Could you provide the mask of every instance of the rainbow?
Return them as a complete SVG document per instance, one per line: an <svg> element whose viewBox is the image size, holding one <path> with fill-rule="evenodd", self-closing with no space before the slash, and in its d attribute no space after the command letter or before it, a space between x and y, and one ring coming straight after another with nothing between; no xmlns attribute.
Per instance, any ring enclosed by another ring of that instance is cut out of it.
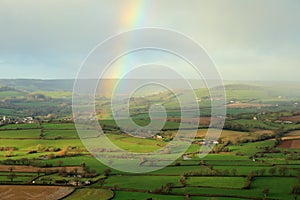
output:
<svg viewBox="0 0 300 200"><path fill-rule="evenodd" d="M147 14L147 8L149 8L149 1L138 0L136 1L126 2L122 7L122 9L119 20L119 28L121 32L132 30L136 28L140 28L144 25ZM124 76L131 68L131 57L129 54L124 57L119 59L122 61L117 63L119 64L117 65L110 66L108 71L106 72L104 76L106 80L102 82L101 88L102 86L101 95L110 98L113 90L116 85L117 85L120 78ZM128 44L123 44L130 46L130 41L128 41ZM125 84L121 87L127 87ZM118 46L114 48L119 48Z"/></svg>

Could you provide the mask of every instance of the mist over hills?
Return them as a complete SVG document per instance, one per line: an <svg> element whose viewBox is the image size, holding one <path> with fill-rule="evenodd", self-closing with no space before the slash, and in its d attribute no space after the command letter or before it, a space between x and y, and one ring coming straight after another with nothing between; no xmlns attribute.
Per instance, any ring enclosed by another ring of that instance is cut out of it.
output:
<svg viewBox="0 0 300 200"><path fill-rule="evenodd" d="M76 80L74 79L53 79L49 80L35 79L0 79L0 86L7 86L16 89L27 91L34 91L39 90L50 91L61 90L68 91L72 91L73 89L74 84ZM151 79L147 80L141 79L126 79L127 86L139 85L140 84L145 82L146 81L153 82L166 83L166 82L170 83L175 86L173 87L175 88L182 89L186 89L188 88L183 88L182 84L175 79ZM202 81L195 80L191 80L191 85L196 88L201 88L205 87L205 83ZM111 84L113 84L119 81L118 79L104 79L100 81L106 82L105 85L107 86ZM83 82L88 85L89 84L96 83L99 81L91 79L90 80L86 79L82 80L83 79L79 80Z"/></svg>
<svg viewBox="0 0 300 200"><path fill-rule="evenodd" d="M0 87L6 87L23 92L48 91L65 91L72 92L75 81L75 79L53 79L49 80L35 79L0 79ZM296 97L300 96L299 90L300 90L300 82L292 82L250 81L224 81L224 83L226 90L267 90L282 96L292 96ZM123 93L129 92L138 85L144 84L145 82L160 83L164 86L164 83L169 83L166 85L172 85L172 88L181 89L191 89L190 87L186 87L181 81L174 79L151 79L147 80L139 79L129 79L123 80L118 84L123 84L126 86L121 86L119 91ZM193 89L197 89L206 88L206 83L202 80L187 80ZM104 87L111 87L115 85L120 80L114 79L105 79L100 81L102 82ZM150 92L161 91L166 90L162 87L158 87L157 85L150 88L145 89ZM98 80L89 80L79 80L85 85L89 86L90 85L98 82ZM210 80L210 86L218 88L218 81ZM90 88L86 88L87 91Z"/></svg>

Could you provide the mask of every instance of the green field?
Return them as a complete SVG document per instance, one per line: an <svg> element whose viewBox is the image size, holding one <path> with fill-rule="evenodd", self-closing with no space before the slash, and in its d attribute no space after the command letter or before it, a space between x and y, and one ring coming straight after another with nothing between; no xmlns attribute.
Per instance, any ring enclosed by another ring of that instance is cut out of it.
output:
<svg viewBox="0 0 300 200"><path fill-rule="evenodd" d="M189 177L187 181L188 186L197 186L210 187L229 188L237 188L235 189L241 188L244 186L246 179L241 177Z"/></svg>
<svg viewBox="0 0 300 200"><path fill-rule="evenodd" d="M173 183L176 185L178 185L179 176L124 176L119 175L108 178L105 185L113 187L115 185L116 187L123 188L140 189L149 190L153 190L162 186L168 183Z"/></svg>
<svg viewBox="0 0 300 200"><path fill-rule="evenodd" d="M185 109L190 110L191 117L180 124L181 113L178 99L169 91L151 92L143 91L130 100L130 115L135 123L144 127L150 123L149 112L151 105L160 104L166 107L167 119L162 129L155 133L140 131L146 138L132 136L125 132L138 131L131 127L129 118L120 119L126 125L121 130L112 117L109 98L96 96L96 117L105 135L114 145L126 151L146 154L163 148L172 141L179 127L184 128L183 133L190 137L197 130L195 139L183 155L178 155L177 160L169 160L169 156L172 152L165 148L167 157L157 156L153 160L142 157L135 161L133 156L129 156L102 144L97 146L97 142L104 136L91 125L95 120L84 120L76 127L72 118L71 89L59 89L55 86L42 85L40 81L25 87L22 80L22 87L19 91L15 86L16 82L11 83L11 88L0 88L0 122L6 116L8 120L0 123L0 178L0 184L27 185L29 184L74 187L74 192L65 197L66 200L77 199L160 199L164 200L171 199L193 200L216 199L226 200L237 199L278 200L295 199L291 192L293 187L299 185L300 152L298 147L280 146L285 138L291 139L299 137L300 121L289 122L283 117L300 118L299 93L289 93L286 87L279 85L268 86L233 84L226 86L227 117L220 139L205 138L209 126L211 106L210 94L207 89L196 89L202 122L198 125L192 120L199 119L194 110L199 108L191 107L193 101L190 90L180 90L180 95L186 102ZM105 165L88 152L84 144L95 144L94 150L101 151L101 156L114 166L128 166L128 161L134 160L140 167L150 167L155 166L162 169L151 172L138 174L120 171ZM202 158L199 151L207 141L218 143L209 154ZM23 123L24 117L34 117L32 123ZM160 124L162 119L156 118L151 122L155 125ZM79 136L76 128L85 132ZM164 168L163 163L172 163ZM118 115L125 116L121 110ZM300 87L294 86L296 92ZM221 100L213 100L218 104ZM85 105L81 110L85 113ZM80 136L84 139L81 143Z"/></svg>
<svg viewBox="0 0 300 200"><path fill-rule="evenodd" d="M72 194L65 198L62 199L67 200L89 200L96 199L103 200L112 198L113 194L113 192L108 190L102 189L76 189Z"/></svg>
<svg viewBox="0 0 300 200"><path fill-rule="evenodd" d="M19 130L17 131L13 130L5 131L0 131L0 138L3 139L38 139L39 137L39 130L37 129L31 129L27 130Z"/></svg>

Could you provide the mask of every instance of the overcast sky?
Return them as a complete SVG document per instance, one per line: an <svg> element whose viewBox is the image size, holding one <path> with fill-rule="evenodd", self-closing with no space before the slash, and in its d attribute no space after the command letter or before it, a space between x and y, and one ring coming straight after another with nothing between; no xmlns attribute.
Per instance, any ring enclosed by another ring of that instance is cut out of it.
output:
<svg viewBox="0 0 300 200"><path fill-rule="evenodd" d="M80 65L87 55L96 45L110 36L128 30L145 27L158 27L172 29L191 37L203 46L216 64L223 78L227 80L279 80L298 81L300 73L300 0L208 0L183 1L165 0L140 1L94 0L0 0L0 78L75 78Z"/></svg>

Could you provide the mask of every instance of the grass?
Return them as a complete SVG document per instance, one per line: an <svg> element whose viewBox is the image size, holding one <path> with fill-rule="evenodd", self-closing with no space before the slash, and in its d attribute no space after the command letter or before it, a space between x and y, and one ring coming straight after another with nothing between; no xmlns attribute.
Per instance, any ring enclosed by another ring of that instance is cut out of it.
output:
<svg viewBox="0 0 300 200"><path fill-rule="evenodd" d="M18 174L20 173L15 173L15 178L14 176L13 181L29 182L30 181L35 177L36 177L36 175L34 176L22 176ZM7 176L9 175L4 175L2 176L1 174L0 179L0 183L1 181L5 182L9 182L12 180Z"/></svg>
<svg viewBox="0 0 300 200"><path fill-rule="evenodd" d="M36 183L42 183L44 179L45 180L51 180L52 183L55 183L56 180L61 180L72 181L75 179L72 177L63 177L57 174L55 174L51 175L43 176L36 180ZM88 178L82 178L79 180L83 182L88 180L91 181L96 181L100 179L100 178L104 178L104 176L96 176L98 177Z"/></svg>
<svg viewBox="0 0 300 200"><path fill-rule="evenodd" d="M141 118L140 114L139 117L134 117L133 119L134 123L138 124L140 126L145 126L149 124L150 120L150 119L146 117L147 118ZM100 123L102 127L105 126L114 127L114 128L118 127L115 121L110 119L111 120L106 119L108 120L100 120L99 124ZM166 129L175 129L179 128L180 123L174 122L166 121L163 128ZM131 121L128 119L121 119L122 123L127 124L129 124L128 127L124 127L127 128L131 128ZM153 125L156 126L158 125L156 124L160 124L161 121L159 120L153 120ZM192 126L188 124L183 124L183 126L188 127ZM144 115L141 117L145 117Z"/></svg>
<svg viewBox="0 0 300 200"><path fill-rule="evenodd" d="M0 130L11 129L17 130L18 128L18 130L21 129L35 129L39 128L39 124L34 123L32 124L10 124L2 126L0 126Z"/></svg>
<svg viewBox="0 0 300 200"><path fill-rule="evenodd" d="M229 188L233 188L238 189L243 187L246 181L246 178L238 177L190 177L187 179L187 183L190 187L191 185L195 186L212 187Z"/></svg>
<svg viewBox="0 0 300 200"><path fill-rule="evenodd" d="M232 189L226 188L215 188L197 187L184 187L186 188L174 189L173 188L173 192L177 194L200 194L204 196L206 195L211 197L203 197L203 199L214 199L213 196L216 199L234 199L234 200L239 198L235 198L215 197L217 196L225 196L227 195L240 197L241 200L242 199L244 199L241 197L262 197L262 195L260 194L254 193L253 190Z"/></svg>
<svg viewBox="0 0 300 200"><path fill-rule="evenodd" d="M146 139L133 137L126 135L119 135L107 134L106 136L116 145L121 148L128 151L142 153L151 152L159 149L163 147L160 147L166 145L166 143L164 142L153 139Z"/></svg>
<svg viewBox="0 0 300 200"><path fill-rule="evenodd" d="M275 141L273 140L265 140L267 141L262 141L251 143L246 143L241 145L237 145L229 146L230 151L234 153L241 152L243 154L247 155L251 155L257 152L260 152L264 150L262 148L266 147L270 147L273 146Z"/></svg>
<svg viewBox="0 0 300 200"><path fill-rule="evenodd" d="M204 161L208 160L223 161L221 162L228 161L236 161L245 160L249 160L248 157L244 156L239 156L231 154L208 154L207 156L203 158Z"/></svg>
<svg viewBox="0 0 300 200"><path fill-rule="evenodd" d="M147 193L135 192L117 191L115 191L115 198L113 199L131 200L149 199L152 198L152 200L170 200L168 199L177 200L182 200L186 199L182 196L166 195L151 194Z"/></svg>
<svg viewBox="0 0 300 200"><path fill-rule="evenodd" d="M75 125L76 124L70 123L60 123L62 124L58 123L57 124L55 123L44 123L46 124L42 124L42 126L44 129L59 130L76 130Z"/></svg>
<svg viewBox="0 0 300 200"><path fill-rule="evenodd" d="M171 166L173 167L168 167L161 169L157 171L151 172L151 174L158 174L175 175L181 175L185 173L186 172L198 170L203 170L206 168L202 166Z"/></svg>
<svg viewBox="0 0 300 200"><path fill-rule="evenodd" d="M233 168L234 169L236 170L236 175L241 175L246 176L252 171L259 171L263 169L265 169L265 171L264 175L269 175L269 174L268 170L272 167L262 166L214 166L213 169L216 170L222 170L220 171L228 170L230 175L234 175L232 173Z"/></svg>
<svg viewBox="0 0 300 200"><path fill-rule="evenodd" d="M105 186L110 187L136 189L140 189L152 191L168 183L172 183L176 186L179 186L179 179L186 172L207 170L208 166L221 171L227 170L232 176L232 169L236 169L236 177L187 177L187 187L183 188L173 188L173 192L182 196L162 195L137 192L121 191L116 191L115 195L115 199L143 199L152 197L154 199L184 199L185 194L211 195L212 197L208 197L192 196L192 199L211 199L216 195L232 195L238 197L255 197L262 198L262 190L267 186L270 190L270 198L288 199L291 198L290 194L291 186L297 184L297 179L292 177L271 177L269 173L272 163L282 164L280 166L286 166L285 155L282 153L265 153L264 157L257 159L266 161L264 163L258 162L254 162L248 157L257 152L263 151L263 148L273 146L275 140L268 140L252 143L247 143L240 145L228 145L231 152L224 154L210 154L202 159L207 166L201 166L199 157L196 154L193 159L184 161L180 158L170 166L151 173L139 175L135 174L130 174L112 169L112 173L105 182ZM63 148L69 146L76 146L83 150L85 149L78 137L74 124L52 123L42 124L44 131L44 139L38 139L40 129L38 128L38 124L11 125L0 127L2 128L9 127L14 130L0 130L0 147L8 146L17 148L10 159L17 159L25 157L30 159L37 158L42 155L47 155L53 152L45 152L30 154L25 153L30 149L37 149L38 143L43 147L54 147ZM123 149L135 152L147 152L156 150L168 143L160 140L136 138L125 134L114 134L111 132L105 135L115 144ZM61 166L79 165L84 163L91 169L95 169L101 176L108 167L101 163L96 159L91 156L84 155L73 157L64 157L47 160L39 160L39 162L51 164L56 167L61 160ZM66 199L82 199L83 197L89 199L101 198L106 199L107 190L87 188L82 189L78 189ZM265 169L264 177L255 177L249 190L241 190L246 181L246 178L250 171L259 171ZM297 165L287 165L290 169L287 174L296 176L300 163L296 160L293 161L289 160L288 163ZM223 131L224 137L233 138L237 135L247 135L247 132L227 131ZM21 181L26 182L31 180L36 175L29 176L19 173L13 181ZM187 151L191 153L199 151L200 146L193 143ZM0 173L0 181L10 181L7 177L7 173ZM4 150L0 155L0 160L8 159ZM54 180L62 178L57 175L47 176ZM124 160L120 159L113 162L126 163ZM228 197L217 197L217 199L231 199ZM243 156L237 156L236 152L242 152ZM180 166L173 166L179 161ZM110 119L105 123L113 123ZM15 140L22 137L26 139L20 140ZM114 152L108 152L108 154L114 154ZM242 174L244 177L237 177ZM279 186L275 185L280 182ZM30 128L25 130L25 127Z"/></svg>
<svg viewBox="0 0 300 200"><path fill-rule="evenodd" d="M120 188L127 188L138 189L153 190L159 188L167 183L173 183L178 186L178 180L181 178L178 176L112 176L107 179L105 185L111 187L116 186Z"/></svg>
<svg viewBox="0 0 300 200"><path fill-rule="evenodd" d="M290 194L292 186L299 184L296 178L280 177L272 177L268 178L264 177L257 177L259 178L254 178L254 179L251 185L251 190L255 190L257 193L257 194L261 193L262 189L267 188L269 188L270 192L268 196L270 198L290 199L293 197Z"/></svg>
<svg viewBox="0 0 300 200"><path fill-rule="evenodd" d="M258 120L246 119L239 119L231 121L236 124L237 124L250 127L251 128L268 129L266 130L274 129L275 124L274 126L273 126L266 124L262 121Z"/></svg>
<svg viewBox="0 0 300 200"><path fill-rule="evenodd" d="M17 130L19 131L12 130L4 131L0 131L0 137L1 139L5 138L10 139L38 139L39 135L39 130L37 129L32 129L28 130Z"/></svg>
<svg viewBox="0 0 300 200"><path fill-rule="evenodd" d="M62 199L65 200L91 200L95 199L100 200L105 200L109 199L113 197L113 192L109 190L101 189L89 189L83 188L81 189L77 189L70 195L65 198Z"/></svg>
<svg viewBox="0 0 300 200"><path fill-rule="evenodd" d="M97 172L98 173L102 174L105 169L108 169L108 167L103 164L95 158L91 156L78 156L74 157L67 157L52 159L53 160L42 161L42 162L51 164L55 166L57 166L59 161L62 161L62 166L66 166L75 165L79 166L81 163L85 163L86 165L90 167L90 169L95 169ZM116 170L112 169L112 172L117 172Z"/></svg>
<svg viewBox="0 0 300 200"><path fill-rule="evenodd" d="M45 130L43 134L44 135L43 138L46 139L77 139L79 138L76 130Z"/></svg>
<svg viewBox="0 0 300 200"><path fill-rule="evenodd" d="M53 147L62 148L70 146L76 146L82 148L80 149L84 149L84 147L81 142L81 141L77 139L63 140L55 140L55 142L49 142L49 140L35 139L34 141L33 139L27 140L17 140L17 141L14 139L7 139L3 140L0 140L0 145L1 147L6 146L15 147L19 149L20 150L26 151L30 149L37 149L37 145L39 144L43 146L44 147Z"/></svg>
<svg viewBox="0 0 300 200"><path fill-rule="evenodd" d="M12 90L10 91L0 91L0 100L8 98L21 97L27 95L25 94L27 93L18 91Z"/></svg>
<svg viewBox="0 0 300 200"><path fill-rule="evenodd" d="M249 141L253 141L257 140L260 136L270 136L274 135L274 132L271 130L263 130L247 132L236 131L228 130L222 130L220 137L220 138L223 142L227 142L229 141L234 144L236 144L240 142L240 141L244 141L248 140ZM207 134L207 129L199 129L197 132L197 137L204 138ZM187 133L191 132L190 133L193 131L186 131Z"/></svg>
<svg viewBox="0 0 300 200"><path fill-rule="evenodd" d="M66 91L37 91L34 93L40 93L53 98L71 98L72 96L72 92Z"/></svg>

